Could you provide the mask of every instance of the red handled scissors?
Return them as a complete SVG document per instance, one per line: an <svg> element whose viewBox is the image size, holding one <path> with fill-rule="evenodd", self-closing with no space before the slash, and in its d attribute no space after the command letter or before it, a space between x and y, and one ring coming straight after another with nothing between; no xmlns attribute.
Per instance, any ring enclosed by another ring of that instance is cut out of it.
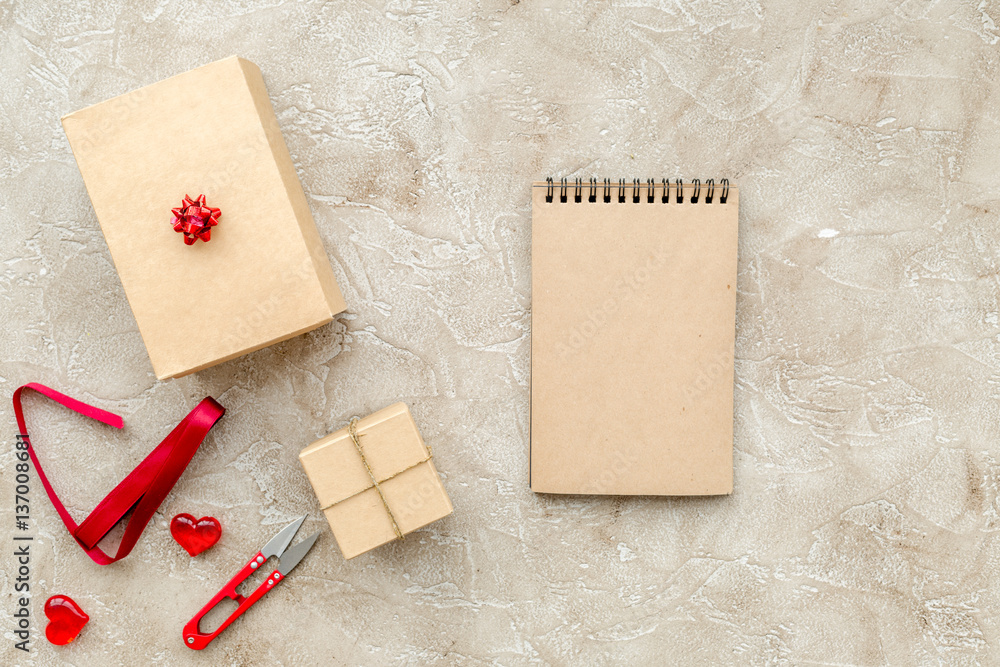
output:
<svg viewBox="0 0 1000 667"><path fill-rule="evenodd" d="M284 528L271 539L195 617L184 626L183 633L185 643L190 649L199 650L204 648L235 620L287 576L313 546L320 533L315 533L286 551L289 544L305 519L306 515ZM216 630L209 634L200 631L199 624L203 617L225 598L233 599L239 606ZM271 557L279 558L279 567L247 597L237 593L236 588Z"/></svg>

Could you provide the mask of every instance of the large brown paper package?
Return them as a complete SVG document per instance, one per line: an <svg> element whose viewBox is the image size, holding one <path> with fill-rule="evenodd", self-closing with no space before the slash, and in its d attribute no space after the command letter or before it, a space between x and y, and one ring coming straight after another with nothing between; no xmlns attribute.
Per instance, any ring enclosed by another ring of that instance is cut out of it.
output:
<svg viewBox="0 0 1000 667"><path fill-rule="evenodd" d="M363 453L363 458L347 426L301 450L299 457L344 557L350 559L409 533L450 514L453 507L431 459L431 451L425 444L405 403L396 403L355 422L355 432Z"/></svg>
<svg viewBox="0 0 1000 667"><path fill-rule="evenodd" d="M157 377L163 379L188 374L319 327L346 307L281 133L258 67L242 58L230 57L65 116L62 121ZM208 205L222 210L218 225L212 229L211 240L188 246L172 227L171 209L180 206L184 196L206 195Z"/></svg>
<svg viewBox="0 0 1000 667"><path fill-rule="evenodd" d="M722 187L701 185L698 200L693 203L694 187L689 182L679 203L673 183L666 203L659 180L651 193L646 183L609 185L607 202L603 185L561 186L534 185L532 209L532 312L530 426L530 486L536 492L571 494L642 495L711 495L733 491L733 396L739 190L730 188L723 202Z"/></svg>

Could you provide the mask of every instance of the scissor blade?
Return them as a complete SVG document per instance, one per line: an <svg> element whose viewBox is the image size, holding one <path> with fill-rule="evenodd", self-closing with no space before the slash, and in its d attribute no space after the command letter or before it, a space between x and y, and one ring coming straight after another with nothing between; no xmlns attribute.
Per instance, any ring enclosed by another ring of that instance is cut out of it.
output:
<svg viewBox="0 0 1000 667"><path fill-rule="evenodd" d="M286 576L301 560L312 547L321 532L317 532L289 549L281 558L278 570L282 575Z"/></svg>
<svg viewBox="0 0 1000 667"><path fill-rule="evenodd" d="M278 533L262 548L260 552L265 558L276 557L280 557L288 546L297 531L308 515L304 516L284 528Z"/></svg>

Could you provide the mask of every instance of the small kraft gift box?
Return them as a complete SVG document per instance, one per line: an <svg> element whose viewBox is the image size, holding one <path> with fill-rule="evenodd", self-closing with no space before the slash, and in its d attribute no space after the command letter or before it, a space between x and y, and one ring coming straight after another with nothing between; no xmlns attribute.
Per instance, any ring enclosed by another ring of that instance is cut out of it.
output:
<svg viewBox="0 0 1000 667"><path fill-rule="evenodd" d="M186 375L311 330L329 322L346 307L274 113L260 70L252 62L233 56L64 116L62 122L157 377L161 379Z"/></svg>
<svg viewBox="0 0 1000 667"><path fill-rule="evenodd" d="M361 419L355 419L347 426L313 443L300 452L299 457L344 557L350 559L420 528L451 513L453 508L434 465L430 448L426 446L406 404L399 402Z"/></svg>

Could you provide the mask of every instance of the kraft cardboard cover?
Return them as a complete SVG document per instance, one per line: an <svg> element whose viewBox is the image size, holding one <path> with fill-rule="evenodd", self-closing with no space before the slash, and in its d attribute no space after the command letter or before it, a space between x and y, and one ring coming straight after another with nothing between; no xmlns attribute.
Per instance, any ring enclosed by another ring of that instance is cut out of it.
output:
<svg viewBox="0 0 1000 667"><path fill-rule="evenodd" d="M259 68L247 61L233 56L67 115L61 119L157 377L175 377L196 371L305 332L329 322L345 305L281 134ZM180 206L184 195L206 194L208 205L223 211L210 241L187 246L171 225L171 209Z"/></svg>
<svg viewBox="0 0 1000 667"><path fill-rule="evenodd" d="M604 203L602 184L595 202L589 201L589 184L578 204L572 184L566 203L560 201L558 183L552 203L546 203L546 183L535 183L532 189L532 309L530 431L530 485L535 492L571 494L654 495L708 495L732 492L733 393L738 216L738 189L730 188L726 203L720 203L721 188L716 184L712 203L705 203L706 186L702 185L699 203L691 203L692 186L685 186L684 203L676 203L672 186L670 203L662 203L658 184L653 203L647 201L645 184L639 187L640 202L632 202L632 183L626 183L627 199L619 204L617 183L610 203Z"/></svg>
<svg viewBox="0 0 1000 667"><path fill-rule="evenodd" d="M367 461L401 532L405 535L451 513L453 508L410 411L404 403L396 403L358 421L356 431ZM303 449L299 457L345 558L349 559L396 539L391 519L349 434L348 428L343 428Z"/></svg>

